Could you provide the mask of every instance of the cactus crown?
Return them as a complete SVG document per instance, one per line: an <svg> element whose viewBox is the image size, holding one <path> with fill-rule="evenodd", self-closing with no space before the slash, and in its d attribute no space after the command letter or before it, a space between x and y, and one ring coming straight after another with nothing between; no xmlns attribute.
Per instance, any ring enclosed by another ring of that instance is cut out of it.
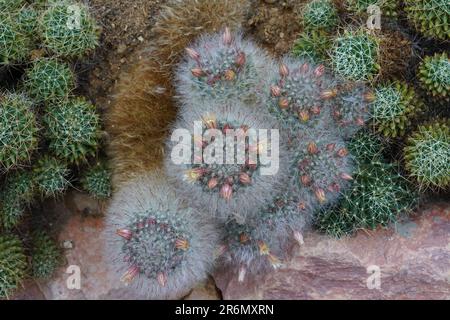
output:
<svg viewBox="0 0 450 320"><path fill-rule="evenodd" d="M68 64L60 62L55 59L40 59L35 61L31 69L27 70L27 75L26 86L31 96L40 102L53 102L66 99L74 88L75 84L75 77Z"/></svg>
<svg viewBox="0 0 450 320"><path fill-rule="evenodd" d="M17 236L11 235L0 235L0 298L7 298L12 294L14 290L18 288L20 284L25 277L27 265L27 262L22 243Z"/></svg>
<svg viewBox="0 0 450 320"><path fill-rule="evenodd" d="M57 195L61 194L65 191L69 184L67 177L69 175L70 171L64 163L57 159L46 155L39 159L37 165L34 170L34 175L37 187L43 197L53 197Z"/></svg>
<svg viewBox="0 0 450 320"><path fill-rule="evenodd" d="M335 72L339 75L348 80L355 81L362 81L371 79L377 72L379 67L377 63L378 55L378 45L376 39L362 31L352 32L354 31L346 31L343 35L339 36L335 39L335 43L331 53L331 62Z"/></svg>
<svg viewBox="0 0 450 320"><path fill-rule="evenodd" d="M94 106L82 98L75 98L67 101L63 101L56 105L48 107L47 113L43 119L46 129L46 135L50 141L49 148L55 155L71 163L78 163L86 160L86 157L94 153L97 146L100 130L100 121Z"/></svg>
<svg viewBox="0 0 450 320"><path fill-rule="evenodd" d="M315 29L323 29L327 30L331 29L337 25L338 21L338 17L337 10L334 4L331 0L314 0L307 3L303 11L303 21L304 25L308 28Z"/></svg>
<svg viewBox="0 0 450 320"><path fill-rule="evenodd" d="M88 169L86 173L82 177L81 181L83 189L86 190L89 194L98 199L108 199L111 195L111 173L105 164L101 163L97 163L96 165Z"/></svg>
<svg viewBox="0 0 450 320"><path fill-rule="evenodd" d="M450 93L450 60L448 57L446 52L440 53L442 54L436 53L433 57L427 56L421 64L419 68L419 79L423 87L431 92L433 96L447 97L447 100Z"/></svg>
<svg viewBox="0 0 450 320"><path fill-rule="evenodd" d="M0 14L0 65L5 64L10 64L22 62L24 60L28 57L31 51L31 42L28 36L21 31L20 26L15 17L11 15Z"/></svg>
<svg viewBox="0 0 450 320"><path fill-rule="evenodd" d="M417 97L413 88L409 86L405 83L397 81L389 84L380 86L375 89L375 100L371 105L371 114L377 130L385 136L394 138L403 135L412 118L422 109L422 103Z"/></svg>
<svg viewBox="0 0 450 320"><path fill-rule="evenodd" d="M51 3L47 10L43 13L40 21L40 33L45 46L57 55L64 57L79 57L98 46L98 28L94 20L91 16L87 7L81 3L62 0L58 2Z"/></svg>
<svg viewBox="0 0 450 320"><path fill-rule="evenodd" d="M1 146L0 151L0 165L8 169L29 160L32 153L37 145L37 134L38 130L35 116L32 110L32 101L22 94L8 93L0 97L0 142Z"/></svg>
<svg viewBox="0 0 450 320"><path fill-rule="evenodd" d="M367 130L359 130L352 138L347 145L351 154L355 157L358 163L369 163L373 161L381 161L384 155L382 155L384 147L382 142L378 135L374 134Z"/></svg>
<svg viewBox="0 0 450 320"><path fill-rule="evenodd" d="M60 250L54 240L49 237L48 234L42 231L36 231L32 236L32 241L33 245L32 250L32 259L31 264L32 274L34 278L41 279L47 279L51 277L61 262L61 254Z"/></svg>
<svg viewBox="0 0 450 320"><path fill-rule="evenodd" d="M425 125L419 126L418 130L409 137L407 146L405 148L405 155L406 167L412 177L418 181L421 188L427 188L432 187L445 188L450 185L450 131L448 122L435 122Z"/></svg>

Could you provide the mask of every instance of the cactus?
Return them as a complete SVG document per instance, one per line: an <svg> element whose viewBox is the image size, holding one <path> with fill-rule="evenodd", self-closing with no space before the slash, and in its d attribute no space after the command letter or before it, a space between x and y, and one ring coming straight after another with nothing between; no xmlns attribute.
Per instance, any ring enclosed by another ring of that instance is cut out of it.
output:
<svg viewBox="0 0 450 320"><path fill-rule="evenodd" d="M199 281L206 279L207 273L211 270L218 238L217 233L207 220L182 202L163 178L163 173L155 172L154 174L140 177L123 186L115 195L106 218L106 226L104 238L107 242L107 256L118 271L122 274L120 280L126 285L132 285L136 292L151 299L178 298L192 288Z"/></svg>
<svg viewBox="0 0 450 320"><path fill-rule="evenodd" d="M85 172L81 179L81 183L84 190L86 191L92 196L97 199L108 199L111 195L111 173L108 167L103 163L99 162Z"/></svg>
<svg viewBox="0 0 450 320"><path fill-rule="evenodd" d="M407 170L412 178L419 183L420 189L433 188L447 188L450 184L450 136L449 121L435 121L425 125L419 126L418 130L411 135L407 141L407 145L404 149L404 156Z"/></svg>
<svg viewBox="0 0 450 320"><path fill-rule="evenodd" d="M302 137L295 148L293 153L292 174L292 180L293 188L300 196L300 201L313 207L328 205L334 203L339 197L341 193L348 187L351 180L354 169L354 165L353 160L344 142L339 138L323 134L318 136L315 131L315 135L310 137L306 136Z"/></svg>
<svg viewBox="0 0 450 320"><path fill-rule="evenodd" d="M180 65L176 74L176 88L182 100L186 104L195 108L195 104L206 99L212 99L225 102L230 99L239 99L243 101L254 101L259 97L257 93L263 91L271 62L266 53L247 40L243 40L241 34L232 34L227 27L223 33L203 36L193 45L186 49L186 59Z"/></svg>
<svg viewBox="0 0 450 320"><path fill-rule="evenodd" d="M32 67L26 72L26 81L25 85L30 95L39 102L48 102L52 103L66 99L74 88L75 86L75 77L68 64L59 61L55 59L39 59L33 63Z"/></svg>
<svg viewBox="0 0 450 320"><path fill-rule="evenodd" d="M355 174L353 185L344 193L341 201L337 206L323 210L318 214L316 222L318 229L334 237L340 237L354 232L359 229L374 229L379 226L385 226L396 221L399 216L407 214L411 212L417 203L417 195L414 191L410 189L406 181L397 171L394 165L384 163L376 161L372 161L371 163L361 164Z"/></svg>
<svg viewBox="0 0 450 320"><path fill-rule="evenodd" d="M372 5L378 6L383 17L388 17L393 18L398 16L397 12L399 1L397 0L346 0L347 8L350 12L354 12L358 14L366 14L369 6Z"/></svg>
<svg viewBox="0 0 450 320"><path fill-rule="evenodd" d="M49 279L54 273L61 263L61 252L57 244L46 232L42 231L36 231L32 234L31 265L31 269L33 278L38 279Z"/></svg>
<svg viewBox="0 0 450 320"><path fill-rule="evenodd" d="M21 27L14 15L10 15L0 14L0 66L23 62L30 54L32 49L32 43L30 39L21 29Z"/></svg>
<svg viewBox="0 0 450 320"><path fill-rule="evenodd" d="M417 96L414 89L403 82L396 81L388 84L379 86L374 90L375 101L370 105L373 122L378 132L382 133L386 137L393 138L403 136L412 119L417 116L419 112L423 109L423 104Z"/></svg>
<svg viewBox="0 0 450 320"><path fill-rule="evenodd" d="M18 237L14 235L0 235L0 298L9 298L16 288L17 289L22 282L26 275L27 263L23 245Z"/></svg>
<svg viewBox="0 0 450 320"><path fill-rule="evenodd" d="M63 160L72 163L78 163L86 160L86 157L93 154L96 150L100 133L100 120L94 106L82 98L73 98L69 100L61 102L58 104L47 108L47 112L42 119L45 126L45 134L49 140L49 148L51 152Z"/></svg>
<svg viewBox="0 0 450 320"><path fill-rule="evenodd" d="M26 4L26 0L0 0L0 13L11 12L18 10Z"/></svg>
<svg viewBox="0 0 450 320"><path fill-rule="evenodd" d="M1 146L0 151L0 165L7 170L24 162L29 161L31 155L37 146L37 134L38 130L35 116L32 110L33 102L23 94L9 93L0 96L0 142Z"/></svg>
<svg viewBox="0 0 450 320"><path fill-rule="evenodd" d="M226 220L237 215L244 219L256 213L259 207L272 200L273 194L282 187L281 184L287 173L287 152L282 140L277 151L272 143L278 143L277 138L273 132L268 132L266 137L259 135L258 141L250 139L250 132L259 133L258 129L279 129L278 124L270 115L265 113L263 106L257 107L258 112L247 106L237 101L229 101L228 104L212 103L197 103L191 112L185 112L174 125L174 129L187 129L192 137L195 146L190 154L189 159L181 164L176 164L173 159L173 155L180 149L177 141L168 141L165 165L167 174L173 183L179 197L185 199L194 208L208 208L208 213L221 220ZM273 162L263 164L261 159L268 151L273 152L279 151L278 167L276 172L261 174L263 169L275 168L277 164ZM235 130L238 137L234 142L235 148L242 152L242 159L234 149L227 149L225 136L228 129ZM215 164L210 161L205 161L205 157L210 154L213 147L224 149ZM216 133L210 129L218 130L223 133L223 139L213 141L211 135ZM191 152L191 138L185 146ZM193 125L197 122L200 127L197 131ZM227 159L231 157L232 163ZM243 138L248 134L249 138Z"/></svg>
<svg viewBox="0 0 450 320"><path fill-rule="evenodd" d="M28 171L16 171L9 174L3 183L3 187L0 191L0 219L1 223L5 229L9 229L19 224L24 214L27 207L31 204L34 199L35 191L35 184L33 178L32 173Z"/></svg>
<svg viewBox="0 0 450 320"><path fill-rule="evenodd" d="M39 23L40 35L46 48L59 56L72 58L82 56L98 46L99 29L95 21L90 14L87 6L81 3L63 0L63 1L51 3L47 10L43 13Z"/></svg>
<svg viewBox="0 0 450 320"><path fill-rule="evenodd" d="M273 78L270 89L270 97L267 104L270 112L276 116L282 123L282 127L290 129L301 128L305 126L318 128L323 125L324 121L328 119L329 115L328 111L332 99L336 96L337 92L334 81L325 71L325 65L315 65L303 60L296 60L289 58L285 58L279 67L279 71Z"/></svg>
<svg viewBox="0 0 450 320"><path fill-rule="evenodd" d="M338 36L335 40L334 46L331 52L331 63L336 74L350 81L364 81L372 79L377 73L379 69L378 61L378 46L377 39L374 37L361 31L350 31L346 30L343 35Z"/></svg>
<svg viewBox="0 0 450 320"><path fill-rule="evenodd" d="M301 59L310 60L316 63L323 63L328 57L327 53L331 47L331 41L330 37L327 33L320 30L314 30L302 33L295 43L292 51L293 55Z"/></svg>
<svg viewBox="0 0 450 320"><path fill-rule="evenodd" d="M448 100L450 99L450 60L446 52L437 53L433 56L426 56L422 62L419 67L418 76L422 87L432 94L434 96Z"/></svg>
<svg viewBox="0 0 450 320"><path fill-rule="evenodd" d="M420 32L425 36L441 40L450 40L450 3L446 0L405 0L405 9L409 22Z"/></svg>
<svg viewBox="0 0 450 320"><path fill-rule="evenodd" d="M358 163L369 163L373 161L381 161L383 158L384 145L379 136L368 131L363 129L356 133L352 138L347 145L350 153L354 156Z"/></svg>
<svg viewBox="0 0 450 320"><path fill-rule="evenodd" d="M330 30L336 27L338 23L338 14L337 9L334 4L332 0L312 0L306 4L304 8L302 13L303 23L306 28L311 29L317 29Z"/></svg>
<svg viewBox="0 0 450 320"><path fill-rule="evenodd" d="M37 10L32 6L24 6L17 14L18 24L21 31L25 34L30 37L34 37L37 31L38 19L39 14Z"/></svg>
<svg viewBox="0 0 450 320"><path fill-rule="evenodd" d="M37 188L41 194L42 197L54 197L63 193L69 185L69 181L67 179L68 174L69 176L70 171L64 163L57 159L47 155L45 155L38 160L37 165L34 169L34 179L35 179Z"/></svg>

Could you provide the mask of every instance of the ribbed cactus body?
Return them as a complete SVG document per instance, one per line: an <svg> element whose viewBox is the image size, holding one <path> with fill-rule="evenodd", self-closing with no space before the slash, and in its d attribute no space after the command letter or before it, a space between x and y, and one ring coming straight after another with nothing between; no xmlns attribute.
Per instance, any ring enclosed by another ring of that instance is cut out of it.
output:
<svg viewBox="0 0 450 320"><path fill-rule="evenodd" d="M15 16L11 14L9 15L0 13L0 65L9 65L23 62L30 54L32 49L32 43L30 39L21 29L21 27Z"/></svg>
<svg viewBox="0 0 450 320"><path fill-rule="evenodd" d="M371 162L376 160L381 161L383 157L384 144L378 135L372 133L368 130L361 130L354 135L347 145L352 156L354 156L358 163Z"/></svg>
<svg viewBox="0 0 450 320"><path fill-rule="evenodd" d="M110 197L112 192L111 187L111 172L105 163L98 162L93 166L88 169L83 175L81 179L82 186L84 190L97 199L106 199Z"/></svg>
<svg viewBox="0 0 450 320"><path fill-rule="evenodd" d="M65 163L51 156L45 155L38 160L37 164L34 169L34 178L38 189L42 197L52 197L60 195L64 192L69 185L68 177L70 173L70 171Z"/></svg>
<svg viewBox="0 0 450 320"><path fill-rule="evenodd" d="M304 8L302 13L303 23L306 28L313 29L319 29L328 30L332 29L337 26L338 20L338 14L337 9L334 4L332 0L312 0L306 4Z"/></svg>
<svg viewBox="0 0 450 320"><path fill-rule="evenodd" d="M26 257L23 245L18 237L13 235L1 235L0 238L0 298L7 298L11 296L15 289L17 289L25 277L27 265Z"/></svg>
<svg viewBox="0 0 450 320"><path fill-rule="evenodd" d="M61 252L57 244L46 232L42 231L36 231L32 236L32 243L31 262L32 276L37 279L47 279L51 278L54 273L61 263Z"/></svg>
<svg viewBox="0 0 450 320"><path fill-rule="evenodd" d="M422 62L419 67L418 74L419 79L422 86L429 93L438 98L442 98L448 101L450 100L450 60L446 52L441 53L437 53L433 56L426 56Z"/></svg>

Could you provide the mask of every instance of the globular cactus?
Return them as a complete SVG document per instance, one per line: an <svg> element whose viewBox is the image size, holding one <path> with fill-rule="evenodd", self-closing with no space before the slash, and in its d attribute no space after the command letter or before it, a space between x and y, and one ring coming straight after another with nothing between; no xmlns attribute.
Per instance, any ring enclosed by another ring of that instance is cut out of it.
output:
<svg viewBox="0 0 450 320"><path fill-rule="evenodd" d="M319 212L316 222L318 229L334 237L340 237L354 232L360 229L374 229L379 226L386 226L396 221L399 216L407 214L413 210L417 203L417 194L410 188L405 179L397 171L394 165L374 161L370 163L360 164L354 176L354 181L352 187L345 192L340 202L336 207L328 208Z"/></svg>
<svg viewBox="0 0 450 320"><path fill-rule="evenodd" d="M38 128L35 116L32 110L33 106L33 102L23 94L11 93L6 93L2 95L0 93L0 142L1 146L0 151L0 166L7 170L22 163L27 162L37 146L38 138L37 139Z"/></svg>
<svg viewBox="0 0 450 320"><path fill-rule="evenodd" d="M70 163L78 163L86 160L86 157L93 154L97 147L100 134L100 120L94 106L88 102L83 98L73 98L48 107L46 113L43 118L43 122L45 127L45 134L49 141L49 150L58 157Z"/></svg>
<svg viewBox="0 0 450 320"><path fill-rule="evenodd" d="M263 92L265 88L269 69L272 63L267 54L248 40L244 40L241 34L232 34L227 27L223 33L203 36L191 46L186 49L186 58L180 65L176 73L176 87L182 101L195 108L195 104L209 98L224 102L230 99L239 99L243 101L256 101L259 97L259 93Z"/></svg>
<svg viewBox="0 0 450 320"><path fill-rule="evenodd" d="M384 144L380 137L376 134L372 133L368 130L363 129L357 132L347 144L350 154L355 157L356 161L359 163L369 163L373 161L381 161L383 158Z"/></svg>
<svg viewBox="0 0 450 320"><path fill-rule="evenodd" d="M9 298L18 287L19 287L26 275L27 261L24 248L22 243L18 237L14 235L0 235L0 298Z"/></svg>
<svg viewBox="0 0 450 320"><path fill-rule="evenodd" d="M114 197L106 217L107 227L104 232L104 238L107 242L107 249L106 256L110 258L114 273L117 277L117 285L120 281L127 285L132 286L136 293L151 299L179 298L186 293L200 281L205 280L213 265L215 252L217 248L218 235L212 224L201 215L181 201L166 181L162 172L156 172L151 175L141 177L131 181L118 190Z"/></svg>
<svg viewBox="0 0 450 320"><path fill-rule="evenodd" d="M370 117L370 112L369 107L370 103L374 101L375 97L371 90L361 83L347 83L349 82L340 84L337 88L337 94L331 105L331 116L334 121L331 124L332 128L336 126L341 135L344 139L348 139L364 126Z"/></svg>
<svg viewBox="0 0 450 320"><path fill-rule="evenodd" d="M330 54L331 58L331 63L336 74L347 80L354 81L366 81L371 79L377 74L379 69L378 60L378 44L376 38L362 31L350 31L346 30L344 34L340 35L336 38Z"/></svg>
<svg viewBox="0 0 450 320"><path fill-rule="evenodd" d="M209 214L221 220L237 217L244 219L256 213L260 206L272 201L273 194L283 187L282 182L286 177L288 169L287 152L283 139L279 138L279 123L265 111L263 106L258 106L258 112L237 101L230 101L226 104L216 103L197 103L191 112L183 113L172 129L186 129L190 140L179 142L171 139L167 144L165 166L167 174L174 186L180 198L185 199L193 207L207 210ZM189 159L175 162L174 158L180 150L183 145L183 151L187 150L185 154ZM226 134L227 130L235 130L236 138L231 144L227 142ZM216 160L212 161L212 148L217 148ZM194 127L197 122L198 130ZM205 161L209 156L211 160ZM257 131L261 129L267 132ZM212 137L217 134L217 138Z"/></svg>
<svg viewBox="0 0 450 320"><path fill-rule="evenodd" d="M91 50L98 46L99 33L99 29L95 21L91 15L87 6L79 2L62 0L57 2L52 2L42 14L39 23L40 36L43 40L44 46L58 56L72 58L82 56Z"/></svg>
<svg viewBox="0 0 450 320"><path fill-rule="evenodd" d="M12 12L17 10L24 6L26 4L26 0L0 0L0 11L1 13Z"/></svg>
<svg viewBox="0 0 450 320"><path fill-rule="evenodd" d="M323 63L328 57L328 52L331 47L332 42L330 36L326 32L319 30L314 30L310 31L301 33L299 37L296 41L293 47L292 51L293 55L299 58L303 59L310 60L316 63Z"/></svg>
<svg viewBox="0 0 450 320"><path fill-rule="evenodd" d="M329 119L329 107L332 99L337 95L336 84L328 74L323 64L317 65L311 63L306 60L299 60L291 58L285 58L279 67L278 72L273 71L270 89L270 97L267 104L270 112L276 116L280 121L283 128L291 129L309 127L323 128L323 124Z"/></svg>
<svg viewBox="0 0 450 320"><path fill-rule="evenodd" d="M419 67L418 76L422 87L432 94L433 96L446 99L448 101L450 98L450 60L446 52L437 53L433 56L426 56L422 62Z"/></svg>
<svg viewBox="0 0 450 320"><path fill-rule="evenodd" d="M325 134L319 134L315 131L314 136L305 136L300 138L293 151L292 174L292 184L294 189L300 196L299 201L312 207L317 207L331 204L335 202L344 190L348 187L350 182L353 178L354 162L345 144L340 138Z"/></svg>
<svg viewBox="0 0 450 320"><path fill-rule="evenodd" d="M306 4L302 11L302 16L303 24L306 28L311 29L317 29L330 30L336 27L338 23L338 14L337 9L335 5L332 0L312 0Z"/></svg>
<svg viewBox="0 0 450 320"><path fill-rule="evenodd" d="M65 163L53 157L47 155L43 155L37 162L37 164L34 169L34 177L36 184L36 186L42 197L54 197L62 194L66 189L69 185L68 175L70 174L70 170Z"/></svg>
<svg viewBox="0 0 450 320"><path fill-rule="evenodd" d="M35 193L35 184L31 171L16 171L9 174L6 178L0 191L0 220L2 225L5 229L9 229L19 224L26 211L27 207L31 204L34 199Z"/></svg>
<svg viewBox="0 0 450 320"><path fill-rule="evenodd" d="M53 58L49 59L40 59L34 62L31 68L26 73L26 78L25 85L30 95L37 101L50 103L60 101L66 99L74 88L75 86L75 76L68 64L59 61L56 59Z"/></svg>
<svg viewBox="0 0 450 320"><path fill-rule="evenodd" d="M252 219L242 224L235 221L230 221L223 226L224 232L222 244L220 248L220 257L219 264L223 264L237 270L239 283L243 281L246 275L255 275L264 273L281 267L283 262L287 257L287 252L291 241L294 241L299 245L303 245L303 233L309 225L312 212L304 212L302 207L297 198L291 195L285 194L275 198L274 202L267 206L260 209L259 214Z"/></svg>
<svg viewBox="0 0 450 320"><path fill-rule="evenodd" d="M425 125L421 125L407 140L407 145L404 149L404 156L407 170L412 178L419 183L420 189L435 188L447 188L450 184L450 136L449 121L444 120L442 121L435 121Z"/></svg>
<svg viewBox="0 0 450 320"><path fill-rule="evenodd" d="M409 23L425 36L441 40L450 40L450 3L446 0L405 0L405 9Z"/></svg>
<svg viewBox="0 0 450 320"><path fill-rule="evenodd" d="M14 15L0 14L0 65L9 65L23 62L31 54L32 46L32 42L28 36L21 30L21 27Z"/></svg>
<svg viewBox="0 0 450 320"><path fill-rule="evenodd" d="M112 192L111 183L111 172L105 163L98 162L84 173L81 179L82 188L86 191L92 196L97 199L106 199L110 197Z"/></svg>
<svg viewBox="0 0 450 320"><path fill-rule="evenodd" d="M18 11L17 15L17 19L19 27L22 32L30 37L34 37L37 31L39 12L32 6L24 6Z"/></svg>
<svg viewBox="0 0 450 320"><path fill-rule="evenodd" d="M365 16L369 7L369 6L373 5L379 7L382 18L386 17L393 18L398 16L398 12L397 12L399 4L399 0L346 0L346 6L349 11L357 14Z"/></svg>
<svg viewBox="0 0 450 320"><path fill-rule="evenodd" d="M46 232L42 231L37 231L32 234L31 243L32 243L31 256L31 269L33 278L38 279L47 279L51 278L54 273L61 263L61 257L62 259L61 251L58 247L58 245Z"/></svg>
<svg viewBox="0 0 450 320"><path fill-rule="evenodd" d="M423 103L418 97L413 88L404 82L395 81L395 82L390 83L376 87L374 91L375 98L374 102L370 106L373 123L377 131L383 134L385 137L392 138L400 137L404 135L406 130L410 124L412 119L418 115L423 109Z"/></svg>

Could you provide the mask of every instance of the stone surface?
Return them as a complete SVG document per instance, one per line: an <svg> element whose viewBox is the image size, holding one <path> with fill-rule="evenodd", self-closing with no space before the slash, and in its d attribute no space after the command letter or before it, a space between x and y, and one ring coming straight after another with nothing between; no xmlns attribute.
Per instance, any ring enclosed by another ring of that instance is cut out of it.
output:
<svg viewBox="0 0 450 320"><path fill-rule="evenodd" d="M215 275L216 286L221 290L224 299L450 299L450 204L440 203L428 207L413 218L400 223L388 230L360 231L354 237L338 240L314 233L305 235L305 244L300 248L296 247L293 259L285 264L283 268L270 274L246 280L238 284L236 275L229 270L218 270ZM381 275L379 288L368 289L368 283L372 287L376 287L375 277L377 266ZM371 270L376 270L373 274L367 272Z"/></svg>

